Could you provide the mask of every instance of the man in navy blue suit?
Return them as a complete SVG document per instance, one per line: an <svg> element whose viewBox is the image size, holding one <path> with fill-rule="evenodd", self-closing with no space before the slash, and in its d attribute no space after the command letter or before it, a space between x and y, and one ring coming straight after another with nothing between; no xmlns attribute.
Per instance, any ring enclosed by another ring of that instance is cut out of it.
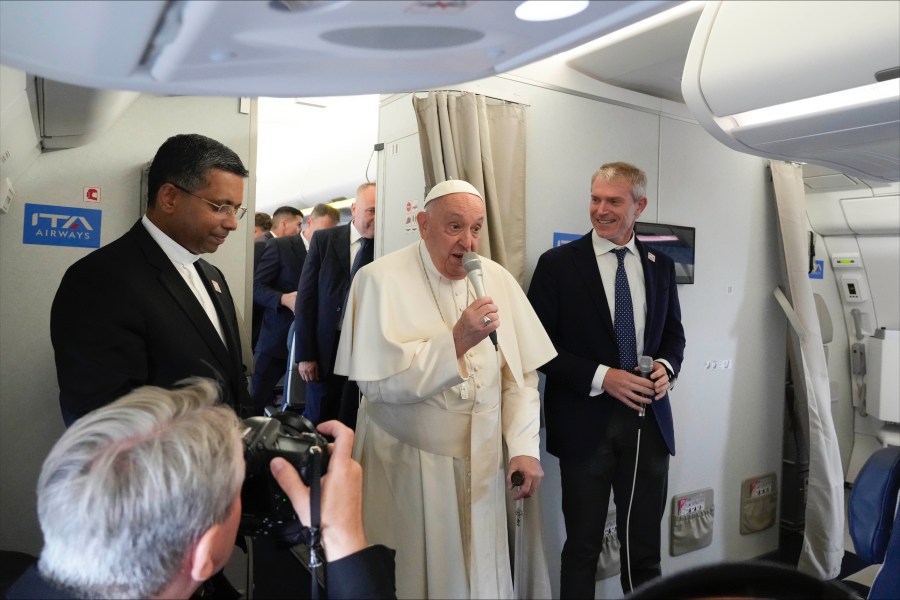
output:
<svg viewBox="0 0 900 600"><path fill-rule="evenodd" d="M285 205L278 208L269 220L268 229L254 237L254 274L258 267L263 253L268 242L274 239L294 236L300 231L303 220L302 212L297 208ZM254 298L252 309L251 351L255 354L257 345L261 332L265 305L261 304Z"/></svg>
<svg viewBox="0 0 900 600"><path fill-rule="evenodd" d="M667 391L681 367L685 342L672 260L650 250L634 237L634 224L647 205L645 173L633 165L619 162L604 165L592 176L590 214L593 230L579 239L545 252L538 261L528 295L559 355L540 369L546 376L544 400L548 451L560 459L563 510L567 535L561 558L561 598L594 598L597 562L601 549L611 488L617 509L617 532L621 543L622 585L624 592L660 575L660 524L666 505L669 455L675 454L672 414ZM654 358L649 379L641 377L636 367L638 355Z"/></svg>
<svg viewBox="0 0 900 600"><path fill-rule="evenodd" d="M264 307L260 333L255 349L254 358L255 368L251 383L252 397L256 414L261 415L265 406L274 399L274 389L286 369L288 332L293 321L298 284L311 239L316 230L334 227L340 221L340 213L334 208L324 204L317 204L306 218L306 228L296 235L279 236L268 241L255 269L253 291L254 303Z"/></svg>
<svg viewBox="0 0 900 600"><path fill-rule="evenodd" d="M358 390L353 382L347 384L347 378L334 373L334 365L346 301L351 282L353 269L372 260L375 219L376 187L374 183L365 183L357 189L355 201L351 208L353 219L351 223L319 232L313 237L300 279L295 314L295 357L301 379L307 383L305 416L315 424L337 418L352 428L355 424L356 410L358 406Z"/></svg>

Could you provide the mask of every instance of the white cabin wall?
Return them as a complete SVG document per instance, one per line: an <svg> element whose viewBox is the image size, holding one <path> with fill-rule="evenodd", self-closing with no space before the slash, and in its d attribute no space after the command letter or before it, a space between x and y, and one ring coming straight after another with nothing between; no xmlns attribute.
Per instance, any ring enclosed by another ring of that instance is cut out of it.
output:
<svg viewBox="0 0 900 600"><path fill-rule="evenodd" d="M817 234L815 259L823 261L823 279L810 279L810 285L813 293L819 294L825 303L832 322L833 340L825 345L827 350L827 367L829 378L831 398L831 406L841 459L843 472L847 474L854 442L854 409L850 375L850 344L857 340L849 340L843 317L843 310L835 275L826 244L826 239Z"/></svg>
<svg viewBox="0 0 900 600"><path fill-rule="evenodd" d="M679 286L687 344L683 369L672 395L678 453L670 463L669 496L711 486L715 491L716 511L712 545L676 558L668 557L669 512L663 517L663 570L668 573L702 563L753 558L778 547L778 527L750 535L739 535L739 490L742 479L774 471L781 477L786 322L771 294L779 273L775 213L765 161L727 149L684 116L683 106L628 93L605 102L603 84L566 93L561 83L549 84L513 77L501 76L453 87L528 104L526 252L526 284L539 257L552 243L553 232L584 233L590 230L588 208L591 173L603 162L625 159L638 165L648 173L648 207L641 220L697 227L696 284ZM386 144L379 166L379 237L386 252L418 239L417 232L401 226L406 201L422 201L424 184L415 118L409 93L382 98L379 141ZM565 536L560 504L558 461L544 453L545 478L543 492L547 552L554 593L558 595L559 556ZM597 597L622 597L618 576L598 583ZM706 370L705 361L731 359L731 370ZM628 100L640 100L635 107L626 106Z"/></svg>
<svg viewBox="0 0 900 600"><path fill-rule="evenodd" d="M836 409L844 418L842 422L836 422L843 459L846 451L851 450L850 460L845 465L845 480L852 483L862 466L871 454L883 446L876 436L884 423L871 415L863 414L858 410L860 402L861 378L850 374L850 346L858 341L865 345L872 334L880 327L895 330L900 328L900 279L897 272L900 261L900 237L885 235L832 235L824 238L826 265L836 255L856 254L862 258L864 270L861 283L867 300L856 305L841 301L840 278L843 274L833 270L825 276L838 299L838 308L832 315L835 331L841 329L844 334L845 346L835 348L847 370L833 374L835 378L849 388L847 395L842 395L837 406L833 405L833 415ZM851 315L853 309L861 309L863 339L858 340ZM851 446L844 446L848 433L846 428L849 423L853 437ZM829 363L829 372L832 373L833 365ZM834 354L830 353L829 362Z"/></svg>
<svg viewBox="0 0 900 600"><path fill-rule="evenodd" d="M661 117L659 221L697 227L695 284L678 286L687 341L685 364L672 395L678 453L670 464L669 496L713 486L716 506L714 538L710 548L666 560L671 570L687 568L702 562L751 559L778 548L778 525L757 534L740 535L740 492L742 479L771 472L781 475L785 366L786 321L771 293L778 282L780 254L778 247L775 205L764 160L727 149L696 124ZM705 361L728 359L733 364L729 370L706 370Z"/></svg>
<svg viewBox="0 0 900 600"><path fill-rule="evenodd" d="M870 374L863 376L851 373L851 347L856 343L866 346L877 329L897 330L900 326L900 236L900 184L866 181L841 176L808 165L804 170L810 231L816 231L816 258L824 262L823 278L811 280L813 291L822 295L828 305L835 338L829 346L829 377L833 388L832 407L846 481L852 483L863 464L883 443L877 438L884 422L862 410L861 398L868 389ZM848 277L856 281L862 293L859 300L851 302L844 298L842 280ZM861 261L854 266L833 267L833 259L855 256ZM859 310L859 332L852 316Z"/></svg>
<svg viewBox="0 0 900 600"><path fill-rule="evenodd" d="M65 269L94 249L22 244L25 202L102 209L101 246L124 234L141 217L139 205L141 170L167 138L178 133L200 133L214 138L232 148L252 172L255 142L250 115L239 113L237 98L210 98L154 96L143 94L107 132L86 146L42 154L17 180L15 199L8 214L0 215L0 475L0 548L38 554L42 544L36 513L35 485L44 458L63 431L49 327L50 306ZM251 218L245 218L217 253L205 257L224 271L238 309L246 315L250 300L248 257L252 241L253 196L247 192L244 199ZM83 186L100 186L102 203L95 205L82 202Z"/></svg>

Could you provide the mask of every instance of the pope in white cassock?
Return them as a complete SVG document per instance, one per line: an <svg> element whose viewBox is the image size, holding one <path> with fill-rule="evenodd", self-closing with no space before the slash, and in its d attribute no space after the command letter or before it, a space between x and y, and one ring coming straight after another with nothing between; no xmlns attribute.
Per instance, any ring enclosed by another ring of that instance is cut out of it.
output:
<svg viewBox="0 0 900 600"><path fill-rule="evenodd" d="M477 298L461 260L466 252L476 252L485 216L484 202L477 189L464 181L452 180L437 184L425 198L425 210L417 216L422 240L377 260L357 272L350 291L335 370L357 382L363 396L359 411L354 456L362 465L364 522L369 541L396 548L396 577L398 598L512 598L513 588L507 528L507 496L527 499L537 492L544 474L539 461L539 399L537 370L557 353L516 280L501 266L485 258L482 262L485 297ZM530 536L525 547L530 555L517 558L517 564L529 562L527 590L517 590L518 594L550 595L540 533L540 506L525 509ZM519 470L525 481L511 492L510 475ZM496 330L498 349L487 336Z"/></svg>

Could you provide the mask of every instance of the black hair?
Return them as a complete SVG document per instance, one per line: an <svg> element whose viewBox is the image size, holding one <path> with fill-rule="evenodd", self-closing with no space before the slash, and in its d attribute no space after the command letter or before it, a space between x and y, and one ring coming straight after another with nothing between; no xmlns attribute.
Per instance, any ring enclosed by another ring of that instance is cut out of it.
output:
<svg viewBox="0 0 900 600"><path fill-rule="evenodd" d="M236 153L225 145L211 138L198 134L180 134L168 138L157 151L150 168L148 176L148 207L154 206L159 189L168 181L190 191L200 189L208 185L206 178L207 172L212 169L222 170L245 178L250 174Z"/></svg>

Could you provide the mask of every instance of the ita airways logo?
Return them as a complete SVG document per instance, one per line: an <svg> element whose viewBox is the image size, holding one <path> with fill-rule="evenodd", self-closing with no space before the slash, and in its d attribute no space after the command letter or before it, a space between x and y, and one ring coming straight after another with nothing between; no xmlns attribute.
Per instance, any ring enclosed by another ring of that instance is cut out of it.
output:
<svg viewBox="0 0 900 600"><path fill-rule="evenodd" d="M101 210L37 204L25 204L23 240L24 244L97 248L100 246Z"/></svg>
<svg viewBox="0 0 900 600"><path fill-rule="evenodd" d="M583 237L583 234L577 234L561 232L554 232L553 237L553 247L558 247Z"/></svg>

